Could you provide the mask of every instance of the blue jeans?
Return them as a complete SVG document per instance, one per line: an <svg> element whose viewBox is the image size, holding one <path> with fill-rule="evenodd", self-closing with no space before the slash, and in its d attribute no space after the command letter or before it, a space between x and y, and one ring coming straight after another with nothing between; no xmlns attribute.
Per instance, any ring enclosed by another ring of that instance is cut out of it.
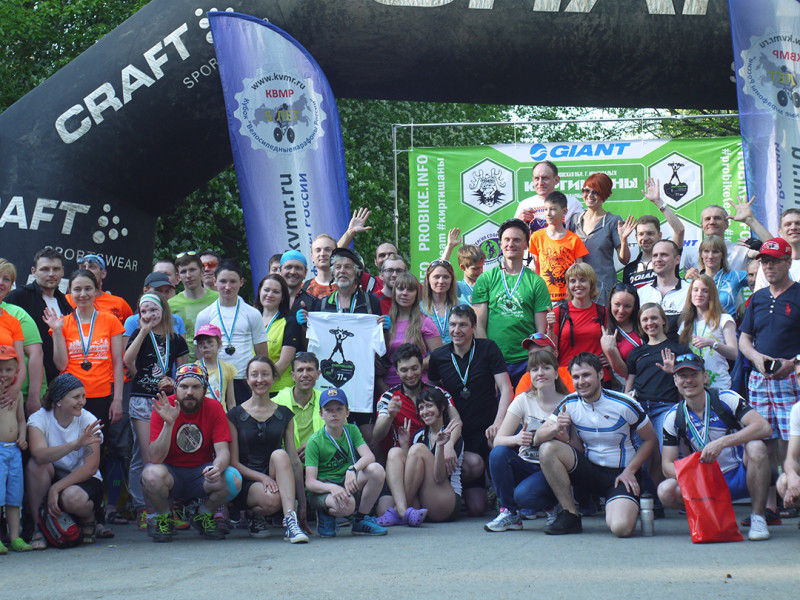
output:
<svg viewBox="0 0 800 600"><path fill-rule="evenodd" d="M501 508L507 508L513 510L520 508L526 508L541 510L554 506L556 501L538 464L527 462L520 457L516 450L505 446L497 446L491 450L489 458L489 468L500 503Z"/></svg>

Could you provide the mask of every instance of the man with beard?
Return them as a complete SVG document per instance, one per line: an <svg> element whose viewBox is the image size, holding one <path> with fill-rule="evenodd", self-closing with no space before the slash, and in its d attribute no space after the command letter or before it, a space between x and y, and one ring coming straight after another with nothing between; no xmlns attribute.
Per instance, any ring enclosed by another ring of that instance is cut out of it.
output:
<svg viewBox="0 0 800 600"><path fill-rule="evenodd" d="M302 289L305 278L308 272L306 257L300 252L296 250L289 250L281 255L280 266L280 274L286 282L290 294L289 303L291 313L296 314L299 310L304 309L308 311L318 310L318 299Z"/></svg>
<svg viewBox="0 0 800 600"><path fill-rule="evenodd" d="M171 542L174 535L174 520L169 509L169 500L174 497L187 500L207 498L189 517L190 522L207 539L224 539L224 533L218 529L214 517L214 511L225 502L233 499L241 488L241 474L229 466L231 435L224 410L220 403L205 397L208 383L205 369L200 365L188 364L179 368L176 374L176 394L169 397L161 391L155 401L151 419L150 448L152 463L145 467L142 476L144 495L156 514L153 542Z"/></svg>

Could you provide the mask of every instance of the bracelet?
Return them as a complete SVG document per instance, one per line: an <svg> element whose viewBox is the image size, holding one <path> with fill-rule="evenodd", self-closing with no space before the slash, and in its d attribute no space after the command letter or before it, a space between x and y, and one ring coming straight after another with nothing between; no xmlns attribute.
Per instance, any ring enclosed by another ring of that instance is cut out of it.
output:
<svg viewBox="0 0 800 600"><path fill-rule="evenodd" d="M351 471L355 474L357 472L354 465L352 465L346 469L348 470L346 471Z"/></svg>

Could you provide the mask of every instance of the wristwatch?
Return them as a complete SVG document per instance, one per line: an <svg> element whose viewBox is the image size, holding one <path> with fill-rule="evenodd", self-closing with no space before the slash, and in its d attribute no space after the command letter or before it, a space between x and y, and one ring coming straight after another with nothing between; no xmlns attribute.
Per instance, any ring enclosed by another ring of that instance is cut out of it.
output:
<svg viewBox="0 0 800 600"><path fill-rule="evenodd" d="M718 341L714 341L712 348L713 350L717 350L718 346L719 346L719 342Z"/></svg>

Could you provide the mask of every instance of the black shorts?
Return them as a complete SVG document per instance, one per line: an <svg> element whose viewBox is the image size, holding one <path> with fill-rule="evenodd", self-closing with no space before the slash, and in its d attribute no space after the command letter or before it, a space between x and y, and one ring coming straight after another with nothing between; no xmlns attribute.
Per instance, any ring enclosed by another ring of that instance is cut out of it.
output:
<svg viewBox="0 0 800 600"><path fill-rule="evenodd" d="M615 479L623 472L625 468L599 466L593 463L582 454L573 449L576 459L575 467L569 473L570 479L574 487L584 491L604 497L607 503L616 498L627 498L639 504L638 497L629 492L623 483L614 486ZM636 477L639 482L639 471Z"/></svg>
<svg viewBox="0 0 800 600"><path fill-rule="evenodd" d="M370 425L375 423L376 417L375 412L370 413L350 412L348 418L348 423L355 425L359 427L366 425Z"/></svg>
<svg viewBox="0 0 800 600"><path fill-rule="evenodd" d="M103 482L95 477L93 476L82 482L71 484L82 489L93 503L95 508L101 506L104 494L103 486ZM53 484L63 478L56 473L52 481Z"/></svg>

